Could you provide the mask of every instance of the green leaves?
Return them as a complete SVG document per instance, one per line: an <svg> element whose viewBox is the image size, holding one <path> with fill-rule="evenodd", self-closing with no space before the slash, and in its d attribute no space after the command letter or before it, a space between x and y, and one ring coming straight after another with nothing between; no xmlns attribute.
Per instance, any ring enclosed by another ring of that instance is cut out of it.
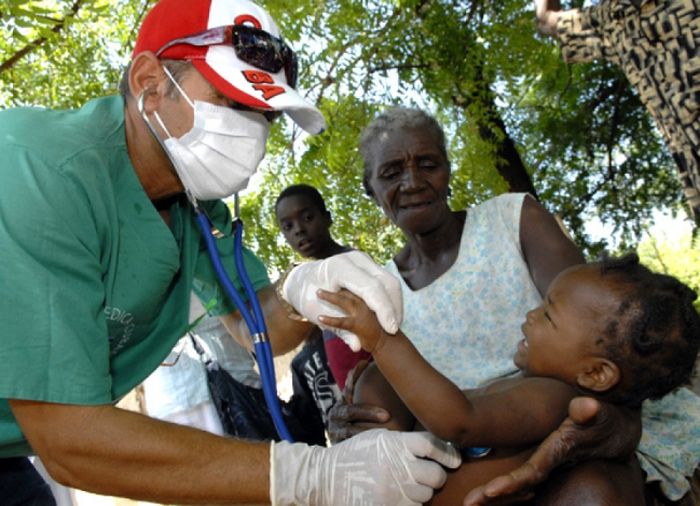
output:
<svg viewBox="0 0 700 506"><path fill-rule="evenodd" d="M370 251L380 262L389 259L400 247L402 238L361 189L362 165L356 146L361 131L381 109L392 104L421 107L436 115L446 130L453 171L452 204L456 210L510 189L524 189L529 180L545 206L561 216L579 244L593 257L607 245L605 241L594 243L587 235L585 223L594 217L615 228L618 242L634 246L654 208L681 209L681 197L673 165L651 119L624 77L612 66L602 63L568 66L562 63L555 42L536 35L532 0L502 0L498 2L427 0L268 0L263 2L278 22L284 36L300 54L302 91L323 110L329 124L325 134L308 138L286 121L274 126L268 145L268 156L258 177L259 184L244 198L247 240L274 269L284 269L293 255L281 239L274 220L274 199L284 186L301 181L320 188L334 216L333 232L340 242ZM0 8L0 68L0 108L27 104L54 107L76 107L95 96L115 92L122 66L126 64L140 20L154 0L77 0L69 1L5 0Z"/></svg>
<svg viewBox="0 0 700 506"><path fill-rule="evenodd" d="M674 276L681 280L697 293L700 293L700 245L697 238L693 239L692 235L688 229L675 234L661 233L654 237L647 238L639 245L638 252L641 262L654 271ZM700 312L700 299L696 299L694 303L696 309Z"/></svg>
<svg viewBox="0 0 700 506"><path fill-rule="evenodd" d="M11 0L7 11L3 10L0 27L0 107L11 107L21 105L33 105L51 107L75 107L96 96L115 92L121 69L126 64L135 33L133 27L143 13L145 3L126 0L109 1L103 0L81 0L48 2Z"/></svg>

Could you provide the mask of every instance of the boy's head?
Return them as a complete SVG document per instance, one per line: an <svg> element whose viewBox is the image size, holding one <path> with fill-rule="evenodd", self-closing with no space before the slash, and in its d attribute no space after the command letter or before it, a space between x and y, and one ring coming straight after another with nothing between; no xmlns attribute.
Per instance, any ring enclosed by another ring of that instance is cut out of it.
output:
<svg viewBox="0 0 700 506"><path fill-rule="evenodd" d="M325 202L316 188L303 184L288 186L279 195L275 204L275 210L277 222L287 242L293 249L304 257L317 258L325 258L327 252L334 244L329 231L332 221L331 214L326 208Z"/></svg>
<svg viewBox="0 0 700 506"><path fill-rule="evenodd" d="M691 289L673 277L652 272L640 264L637 255L630 254L623 257L570 268L563 272L552 282L542 306L529 312L522 327L525 338L519 345L513 361L528 375L555 377L611 402L637 407L643 400L659 398L690 380L700 343L700 318L692 303L697 296Z"/></svg>

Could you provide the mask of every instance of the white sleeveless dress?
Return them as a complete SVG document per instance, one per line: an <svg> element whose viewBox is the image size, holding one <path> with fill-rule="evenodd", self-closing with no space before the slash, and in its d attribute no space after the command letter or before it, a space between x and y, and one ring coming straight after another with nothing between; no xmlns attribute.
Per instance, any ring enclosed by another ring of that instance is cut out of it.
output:
<svg viewBox="0 0 700 506"><path fill-rule="evenodd" d="M511 194L498 196L468 210L456 262L450 269L431 284L418 290L412 290L401 277L393 260L386 265L387 269L400 279L404 301L404 319L402 329L427 361L461 388L474 388L486 381L517 372L512 360L518 342L522 337L520 328L527 311L539 305L541 300L523 258L519 237L520 215L525 194ZM661 481L662 489L670 499L677 500L690 489L686 476L691 476L700 462L700 398L685 388L658 401L645 402L643 408L643 433L637 454L648 481Z"/></svg>

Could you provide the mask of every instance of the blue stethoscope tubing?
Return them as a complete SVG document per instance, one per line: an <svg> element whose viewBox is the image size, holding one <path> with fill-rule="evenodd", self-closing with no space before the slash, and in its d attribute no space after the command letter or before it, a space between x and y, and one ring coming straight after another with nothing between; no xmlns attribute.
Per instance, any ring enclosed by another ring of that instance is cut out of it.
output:
<svg viewBox="0 0 700 506"><path fill-rule="evenodd" d="M212 225L208 217L199 207L195 205L196 219L205 241L210 259L218 279L226 292L241 313L253 339L256 358L260 372L264 396L272 419L279 436L286 441L294 442L288 430L284 421L279 400L277 396L274 365L270 343L262 309L258 298L244 265L242 245L243 222L237 216L234 220L234 255L236 267L240 280L253 310L252 314L230 278L224 267L212 233Z"/></svg>

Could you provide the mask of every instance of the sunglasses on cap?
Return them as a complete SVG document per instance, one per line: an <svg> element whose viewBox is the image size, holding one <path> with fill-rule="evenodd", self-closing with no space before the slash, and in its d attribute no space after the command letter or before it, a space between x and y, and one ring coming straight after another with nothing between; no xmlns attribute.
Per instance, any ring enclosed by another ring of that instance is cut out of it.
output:
<svg viewBox="0 0 700 506"><path fill-rule="evenodd" d="M157 51L156 56L160 55L172 46L183 44L197 46L224 45L229 44L234 50L238 58L246 63L268 72L276 73L284 69L287 83L291 88L295 88L298 76L298 62L295 54L285 42L263 30L246 25L229 25L212 28L186 37L175 39L167 43Z"/></svg>

